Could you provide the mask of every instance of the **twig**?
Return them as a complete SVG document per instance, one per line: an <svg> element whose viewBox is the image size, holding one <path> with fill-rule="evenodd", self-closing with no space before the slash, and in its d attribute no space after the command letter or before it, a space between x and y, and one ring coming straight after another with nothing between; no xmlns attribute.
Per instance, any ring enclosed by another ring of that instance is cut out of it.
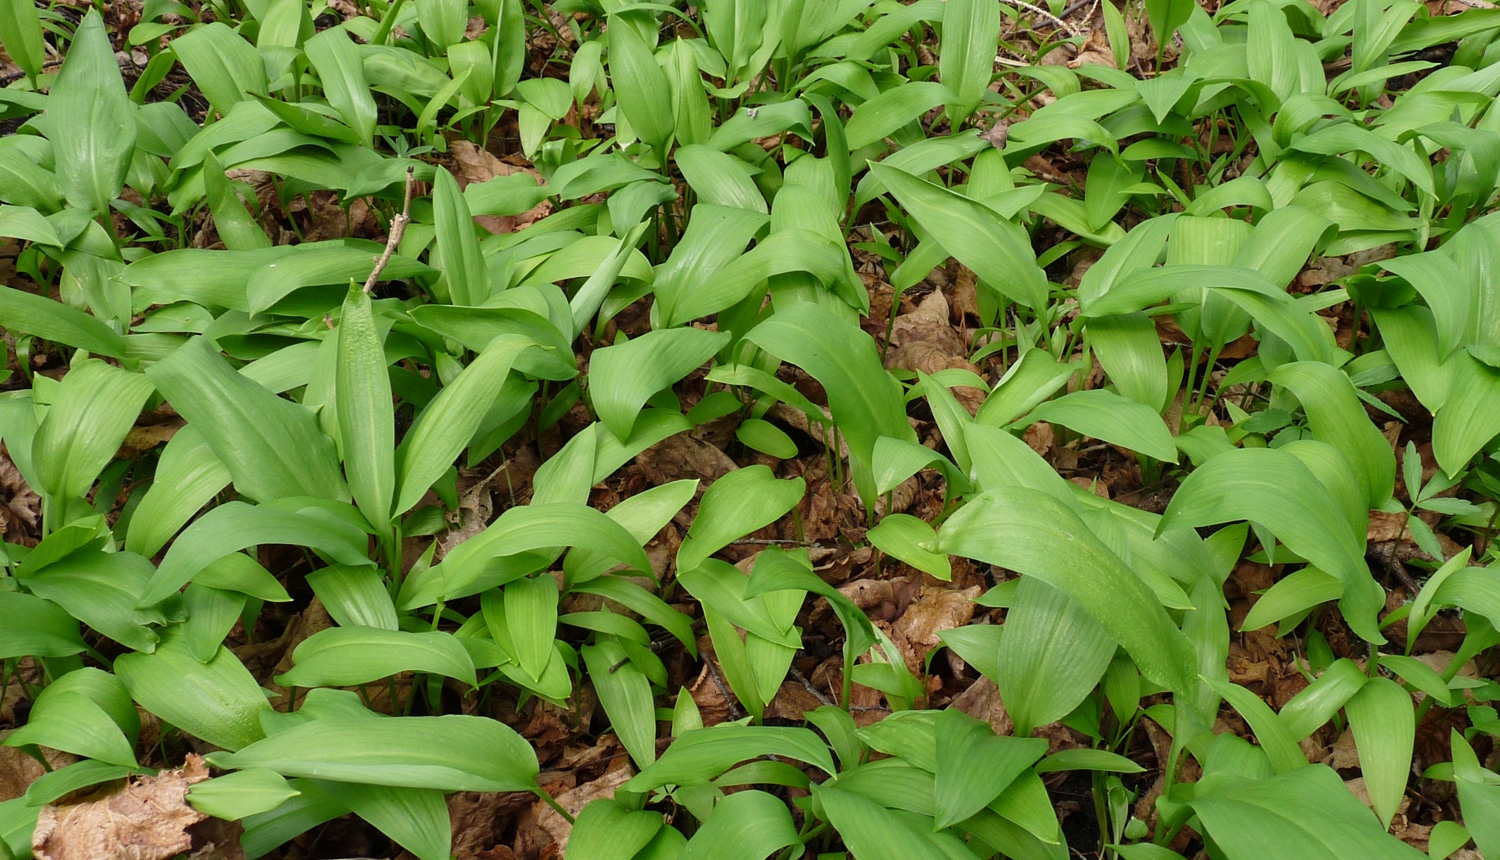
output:
<svg viewBox="0 0 1500 860"><path fill-rule="evenodd" d="M1024 0L1001 0L1006 4L1032 13L1043 18L1054 25L1063 29L1075 37L1081 35L1081 31L1073 25L1067 22L1045 9Z"/></svg>
<svg viewBox="0 0 1500 860"><path fill-rule="evenodd" d="M414 166L409 165L407 169L404 194L403 210L393 219L386 246L383 252L375 261L375 265L362 290L367 294L371 293L382 272L402 240L406 228L410 220L410 210L415 185Z"/></svg>

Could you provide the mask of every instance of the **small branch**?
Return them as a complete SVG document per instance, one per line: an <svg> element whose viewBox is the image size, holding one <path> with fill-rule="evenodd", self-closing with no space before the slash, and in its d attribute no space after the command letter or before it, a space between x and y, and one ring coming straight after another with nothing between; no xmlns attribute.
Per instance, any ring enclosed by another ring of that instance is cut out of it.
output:
<svg viewBox="0 0 1500 860"><path fill-rule="evenodd" d="M1006 4L1021 10L1027 11L1066 31L1070 36L1075 37L1082 35L1078 28L1047 10L1025 0L1001 0Z"/></svg>
<svg viewBox="0 0 1500 860"><path fill-rule="evenodd" d="M375 261L375 265L362 290L367 294L370 294L387 264L402 240L406 228L410 220L410 210L415 186L414 166L409 165L406 174L403 206L402 210L393 220L385 249Z"/></svg>

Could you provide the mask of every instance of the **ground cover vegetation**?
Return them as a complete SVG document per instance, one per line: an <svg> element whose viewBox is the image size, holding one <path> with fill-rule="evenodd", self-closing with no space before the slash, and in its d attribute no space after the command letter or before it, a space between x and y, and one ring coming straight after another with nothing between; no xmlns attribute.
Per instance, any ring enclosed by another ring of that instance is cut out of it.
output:
<svg viewBox="0 0 1500 860"><path fill-rule="evenodd" d="M1500 11L1483 2L1245 0L1054 4L944 0L602 0L236 0L52 5L13 0L0 6L0 39L11 64L0 95L0 236L7 237L0 312L10 365L0 402L0 729L0 858L194 857L759 858L1313 858L1500 857L1496 644L1500 646L1500 447L1500 110Z"/></svg>

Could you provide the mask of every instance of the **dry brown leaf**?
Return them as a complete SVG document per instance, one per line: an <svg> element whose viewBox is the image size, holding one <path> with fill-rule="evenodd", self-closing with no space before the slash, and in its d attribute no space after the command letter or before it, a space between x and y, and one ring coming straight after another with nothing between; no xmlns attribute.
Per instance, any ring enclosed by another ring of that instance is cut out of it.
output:
<svg viewBox="0 0 1500 860"><path fill-rule="evenodd" d="M0 745L0 802L11 800L22 796L30 784L45 773L40 763L18 748Z"/></svg>
<svg viewBox="0 0 1500 860"><path fill-rule="evenodd" d="M32 839L32 851L37 860L164 860L195 849L188 828L208 817L186 804L187 790L192 784L206 780L210 776L201 758L190 753L183 769L163 771L156 776L132 779L124 789L94 802L59 807L43 806Z"/></svg>
<svg viewBox="0 0 1500 860"><path fill-rule="evenodd" d="M168 442L186 422L179 418L162 423L132 427L121 446L116 456L121 459L136 459L146 452Z"/></svg>
<svg viewBox="0 0 1500 860"><path fill-rule="evenodd" d="M719 478L738 467L721 449L699 439L690 433L680 433L670 437L640 453L635 460L654 487L680 479L701 479L700 491Z"/></svg>
<svg viewBox="0 0 1500 860"><path fill-rule="evenodd" d="M472 183L480 183L496 177L527 173L541 180L538 172L528 165L511 164L469 141L459 139L450 142L450 150L456 162L457 170L455 176L461 189ZM475 221L493 234L513 233L552 213L554 207L550 201L543 201L526 213L506 216L476 216Z"/></svg>
<svg viewBox="0 0 1500 860"><path fill-rule="evenodd" d="M957 590L947 586L939 587L924 586L916 599L892 626L899 645L902 640L910 644L915 663L908 657L908 668L919 676L928 653L941 644L940 632L964 626L972 619L975 605L973 601L983 590L978 586Z"/></svg>
<svg viewBox="0 0 1500 860"><path fill-rule="evenodd" d="M612 761L609 769L600 777L556 796L555 801L572 815L576 816L587 804L597 799L612 799L616 789L630 779L634 774L627 757L621 755ZM555 810L542 801L537 801L531 809L537 826L549 836L560 852L565 852L572 826Z"/></svg>
<svg viewBox="0 0 1500 860"><path fill-rule="evenodd" d="M892 325L890 345L885 361L887 368L898 368L930 374L949 368L959 368L977 372L976 368L967 361L967 350L962 337L949 321L950 309L947 299L941 291L933 290L912 312L899 315Z"/></svg>
<svg viewBox="0 0 1500 860"><path fill-rule="evenodd" d="M1006 736L1012 735L1014 731L1014 724L1005 708L997 686L991 679L982 676L951 701L951 707L988 723L997 735Z"/></svg>

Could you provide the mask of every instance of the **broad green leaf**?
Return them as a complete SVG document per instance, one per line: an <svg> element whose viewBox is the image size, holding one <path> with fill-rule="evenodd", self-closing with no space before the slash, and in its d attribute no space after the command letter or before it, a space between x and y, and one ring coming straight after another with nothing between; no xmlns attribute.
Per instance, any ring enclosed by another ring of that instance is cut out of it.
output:
<svg viewBox="0 0 1500 860"><path fill-rule="evenodd" d="M741 422L736 428L736 438L746 446L760 452L779 459L792 459L798 455L798 447L795 441L777 426L761 419L749 418Z"/></svg>
<svg viewBox="0 0 1500 860"><path fill-rule="evenodd" d="M955 93L942 84L929 81L909 81L900 84L861 104L855 109L845 128L848 147L852 152L878 142L918 119L929 110L942 105L957 103Z"/></svg>
<svg viewBox="0 0 1500 860"><path fill-rule="evenodd" d="M652 395L672 385L703 364L730 340L729 334L688 327L652 331L618 345L596 350L589 361L591 398L600 421L621 441L629 438L639 411Z"/></svg>
<svg viewBox="0 0 1500 860"><path fill-rule="evenodd" d="M728 795L718 802L712 813L688 842L680 856L681 860L759 860L787 848L801 845L801 839L785 803L770 793L754 789Z"/></svg>
<svg viewBox="0 0 1500 860"><path fill-rule="evenodd" d="M1380 508L1390 497L1394 485L1395 461L1389 444L1380 431L1368 418L1352 384L1346 375L1326 364L1300 361L1283 364L1272 372L1271 381L1292 391L1303 404L1315 437L1342 450L1355 467L1369 509Z"/></svg>
<svg viewBox="0 0 1500 860"><path fill-rule="evenodd" d="M321 780L321 786L333 798L421 860L448 860L451 856L452 823L443 793L435 789L385 786Z"/></svg>
<svg viewBox="0 0 1500 860"><path fill-rule="evenodd" d="M145 625L165 621L159 613L136 611L135 606L148 581L155 572L148 560L129 552L107 553L92 549L82 549L40 569L27 572L22 581L36 595L60 605L74 616L102 634L133 649L150 652L155 646L158 636Z"/></svg>
<svg viewBox="0 0 1500 860"><path fill-rule="evenodd" d="M54 690L49 686L36 700L26 724L8 735L3 742L10 747L35 744L72 753L111 764L132 767L136 764L133 745L105 711L99 705L82 694L64 689Z"/></svg>
<svg viewBox="0 0 1500 860"><path fill-rule="evenodd" d="M579 546L594 550L642 571L651 570L650 561L633 536L623 527L605 515L582 504L560 503L535 503L508 509L482 532L461 544L449 553L440 564L431 568L421 577L409 576L404 584L398 604L403 610L428 605L440 600L471 595L528 573L535 568L523 567L520 572L497 581L486 581L488 567L495 565L497 559L556 547ZM548 556L541 556L541 563L545 565Z"/></svg>
<svg viewBox="0 0 1500 860"><path fill-rule="evenodd" d="M324 95L332 106L339 112L348 126L356 131L362 144L368 147L372 145L377 115L377 110L371 89L366 80L359 48L343 28L330 28L307 40L303 48L322 85Z"/></svg>
<svg viewBox="0 0 1500 860"><path fill-rule="evenodd" d="M771 642L790 648L801 647L797 631L781 619L774 618L766 601L762 599L748 599L745 594L750 579L732 565L718 559L709 559L694 567L680 570L679 583L702 604L712 609L729 622ZM726 641L726 648L734 645Z"/></svg>
<svg viewBox="0 0 1500 860"><path fill-rule="evenodd" d="M1363 559L1363 535L1356 535L1330 493L1310 468L1294 455L1278 449L1241 449L1216 456L1190 474L1180 487L1162 518L1159 532L1178 526L1198 526L1246 519L1264 525L1294 552L1343 582L1344 594L1341 602L1346 620L1365 640L1380 643L1384 641L1375 624L1375 615L1383 603L1382 591L1371 577Z"/></svg>
<svg viewBox="0 0 1500 860"><path fill-rule="evenodd" d="M737 158L702 145L680 146L675 155L677 164L689 186L696 192L703 203L741 208L766 214L768 210L765 198L755 185L749 167Z"/></svg>
<svg viewBox="0 0 1500 860"><path fill-rule="evenodd" d="M1170 42L1177 29L1188 21L1196 5L1189 0L1146 0L1145 5L1147 16L1161 53Z"/></svg>
<svg viewBox="0 0 1500 860"><path fill-rule="evenodd" d="M151 606L169 597L212 563L230 554L260 544L284 542L318 549L344 564L371 564L364 551L367 541L363 531L312 503L314 499L298 499L294 497L278 507L231 501L214 508L196 521L175 540L138 601L138 606Z"/></svg>
<svg viewBox="0 0 1500 860"><path fill-rule="evenodd" d="M837 318L832 312L815 303L799 303L774 314L747 334L745 338L786 362L797 365L820 382L827 393L830 410L848 444L851 456L867 473L873 469L873 451L880 436L915 442L915 435L906 418L899 385L882 367L872 340L854 326ZM873 495L873 487L866 487L861 493ZM856 483L861 481L856 469ZM866 503L873 505L872 496Z"/></svg>
<svg viewBox="0 0 1500 860"><path fill-rule="evenodd" d="M342 627L362 626L392 631L399 629L398 617L380 570L372 566L333 565L307 574L307 581L332 618Z"/></svg>
<svg viewBox="0 0 1500 860"><path fill-rule="evenodd" d="M1046 752L1046 740L997 737L989 726L957 710L950 709L939 713L935 727L936 738L935 823L937 827L946 827L969 818L996 798L1022 772Z"/></svg>
<svg viewBox="0 0 1500 860"><path fill-rule="evenodd" d="M378 247L360 242L351 241L340 243L330 242L293 246L301 249L282 259L273 259L239 276L249 275L245 291L244 307L254 314L266 311L306 287L321 285L347 285L351 279L363 283L374 268L375 260L381 253ZM399 254L393 254L382 274L383 279L405 278L432 272L430 268Z"/></svg>
<svg viewBox="0 0 1500 860"><path fill-rule="evenodd" d="M468 5L462 0L415 0L418 21L424 36L443 51L463 39L468 17Z"/></svg>
<svg viewBox="0 0 1500 860"><path fill-rule="evenodd" d="M184 632L190 651L201 661L205 662L213 658L229 633L244 614L247 599L245 594L220 589L199 583L192 583L184 593L184 607L188 615ZM233 554L225 559L236 557L249 558L242 554Z"/></svg>
<svg viewBox="0 0 1500 860"><path fill-rule="evenodd" d="M520 307L460 308L441 305L424 305L413 309L412 315L423 328L454 340L471 350L482 352L500 335L512 335L529 339L540 346L526 346L515 360L515 368L523 373L547 380L567 380L577 375L569 338L543 314ZM515 294L523 291L513 290L503 295Z"/></svg>
<svg viewBox="0 0 1500 860"><path fill-rule="evenodd" d="M1345 658L1336 661L1326 669L1320 677L1312 682L1283 706L1278 716L1295 739L1300 742L1332 719L1340 708L1359 692L1369 679L1351 660Z"/></svg>
<svg viewBox="0 0 1500 860"><path fill-rule="evenodd" d="M1046 350L1034 349L1028 351L1010 367L981 406L975 417L976 423L998 427L1007 425L1061 388L1078 368L1072 363L1057 362Z"/></svg>
<svg viewBox="0 0 1500 860"><path fill-rule="evenodd" d="M26 593L11 591L0 591L0 635L0 658L33 656L40 657L66 657L82 652L86 647L80 635L78 622L65 610L53 602Z"/></svg>
<svg viewBox="0 0 1500 860"><path fill-rule="evenodd" d="M591 802L578 814L569 838L569 852L572 856L591 858L595 860L630 860L646 847L663 827L663 818L659 813L647 811L631 811L611 798L602 798Z"/></svg>
<svg viewBox="0 0 1500 860"><path fill-rule="evenodd" d="M259 718L260 713L270 711L270 707L259 685L233 653L221 647L211 660L202 663L191 653L183 636L169 628L152 654L134 653L122 655L115 660L114 670L141 707L180 729L217 746L230 750L240 749L264 737Z"/></svg>
<svg viewBox="0 0 1500 860"><path fill-rule="evenodd" d="M934 833L930 818L914 816L910 819L854 792L821 786L816 788L814 796L852 854L861 860L893 860L916 857L943 857L947 853L935 842L941 837L954 838L948 833ZM960 841L959 850L964 850Z"/></svg>
<svg viewBox="0 0 1500 860"><path fill-rule="evenodd" d="M1072 770L1083 770L1128 773L1143 773L1145 769L1124 756L1101 749L1076 748L1063 750L1048 756L1036 764L1034 771L1038 774Z"/></svg>
<svg viewBox="0 0 1500 860"><path fill-rule="evenodd" d="M1439 466L1448 474L1460 474L1473 456L1500 432L1500 411L1494 407L1500 402L1500 371L1476 360L1467 351L1458 351L1449 359L1451 387L1433 422L1432 447Z"/></svg>
<svg viewBox="0 0 1500 860"><path fill-rule="evenodd" d="M465 199L452 174L440 167L436 170L432 202L435 222L437 254L452 304L459 306L475 306L483 303L490 297L491 289L489 270L481 253L474 223Z"/></svg>
<svg viewBox="0 0 1500 860"><path fill-rule="evenodd" d="M540 679L553 655L553 641L556 635L557 613L559 599L557 582L551 576L540 575L512 581L504 589L505 610L508 617L513 649L521 666L533 679Z"/></svg>
<svg viewBox="0 0 1500 860"><path fill-rule="evenodd" d="M212 153L205 153L203 160L202 174L205 193L216 230L227 249L231 251L249 251L271 247L271 241L241 200L217 159Z"/></svg>
<svg viewBox="0 0 1500 860"><path fill-rule="evenodd" d="M254 95L263 96L268 94L266 66L260 55L251 44L236 33L225 23L216 22L194 28L172 40L172 49L213 109L227 115L236 102Z"/></svg>
<svg viewBox="0 0 1500 860"><path fill-rule="evenodd" d="M474 664L459 640L445 632L410 632L358 627L335 627L320 631L299 644L293 652L294 667L274 680L284 687L353 686L368 683L407 671L429 673L454 678L471 686L477 685Z"/></svg>
<svg viewBox="0 0 1500 860"><path fill-rule="evenodd" d="M883 182L896 200L954 257L999 292L1028 307L1040 308L1046 305L1047 287L1045 275L1037 265L1025 231L987 207L897 168L878 163L870 166L871 173Z"/></svg>
<svg viewBox="0 0 1500 860"><path fill-rule="evenodd" d="M778 481L770 468L761 464L733 471L720 478L704 492L698 512L677 554L678 571L692 570L713 554L731 542L776 521L798 504L804 495L806 483L800 478Z"/></svg>
<svg viewBox="0 0 1500 860"><path fill-rule="evenodd" d="M5 5L0 11L0 42L11 59L34 84L42 69L45 56L42 25L34 4L14 3Z"/></svg>
<svg viewBox="0 0 1500 860"><path fill-rule="evenodd" d="M349 813L349 808L336 800L320 787L325 781L305 779L288 780L288 785L299 793L272 810L248 816L243 820L244 832L241 838L242 847L248 857L262 856L308 830L321 824Z"/></svg>
<svg viewBox="0 0 1500 860"><path fill-rule="evenodd" d="M1146 677L1184 695L1197 694L1196 660L1190 644L1174 625L1149 588L1089 530L1073 511L1050 495L1036 490L1009 487L975 497L945 522L939 533L936 549L994 564L1038 578L1075 601L1130 653Z"/></svg>
<svg viewBox="0 0 1500 860"><path fill-rule="evenodd" d="M1249 725L1261 747L1269 758L1276 772L1283 774L1308 766L1307 759L1301 750L1293 733L1269 706L1256 694L1241 686L1215 679L1203 679L1237 711Z"/></svg>
<svg viewBox="0 0 1500 860"><path fill-rule="evenodd" d="M372 313L370 297L351 281L336 334L338 351L336 377L337 417L346 473L353 498L368 521L381 534L388 533L395 485L395 433L391 389L386 356Z"/></svg>
<svg viewBox="0 0 1500 860"><path fill-rule="evenodd" d="M458 791L533 791L538 767L535 754L528 743L503 723L486 717L451 715L381 719L332 717L302 723L231 753L215 753L208 757L212 765L225 769L265 768L287 775L380 785Z"/></svg>
<svg viewBox="0 0 1500 860"><path fill-rule="evenodd" d="M1241 626L1241 631L1255 630L1297 614L1327 601L1337 600L1343 595L1344 587L1339 579L1314 567L1307 567L1286 576L1260 597L1252 607Z"/></svg>
<svg viewBox="0 0 1500 860"><path fill-rule="evenodd" d="M195 337L147 370L147 375L168 402L201 433L204 440L228 469L238 492L260 501L292 496L315 496L342 500L348 498L346 486L338 468L332 442L319 429L316 417L307 409L278 397L260 385L233 370L206 338Z"/></svg>
<svg viewBox="0 0 1500 860"><path fill-rule="evenodd" d="M947 555L933 552L923 548L923 544L935 540L936 534L930 525L918 518L907 514L890 514L881 519L879 524L867 532L867 538L880 550L902 561L939 579L946 581L951 579L952 571Z"/></svg>
<svg viewBox="0 0 1500 860"><path fill-rule="evenodd" d="M1345 860L1417 860L1425 855L1382 831L1374 815L1345 788L1337 774L1325 765L1311 765L1259 781L1241 781L1190 801L1209 836L1229 860L1297 860L1314 856Z"/></svg>
<svg viewBox="0 0 1500 860"><path fill-rule="evenodd" d="M658 759L625 784L627 791L645 791L667 785L693 785L705 783L738 763L766 756L776 756L810 764L831 775L836 771L826 744L815 732L803 728L726 724L694 730L678 738Z"/></svg>
<svg viewBox="0 0 1500 860"><path fill-rule="evenodd" d="M1415 735L1415 719L1411 695L1396 682L1386 678L1376 677L1371 679L1348 702L1345 707L1360 757L1360 767L1373 806L1383 826L1388 827L1405 792L1410 774Z"/></svg>
<svg viewBox="0 0 1500 860"><path fill-rule="evenodd" d="M1449 731L1453 758L1453 772L1458 791L1458 797L1465 824L1481 854L1494 853L1500 844L1500 787L1490 784L1491 773L1482 769L1474 750L1456 728Z"/></svg>
<svg viewBox="0 0 1500 860"><path fill-rule="evenodd" d="M1143 314L1136 313L1091 320L1085 329L1088 344L1120 394L1134 401L1156 409L1166 403L1168 382L1165 358L1152 319Z"/></svg>
<svg viewBox="0 0 1500 860"><path fill-rule="evenodd" d="M58 171L71 206L101 214L108 213L111 201L120 195L136 141L135 107L130 101L102 18L96 10L85 16L68 46L64 62L51 89L47 112Z"/></svg>
<svg viewBox="0 0 1500 860"><path fill-rule="evenodd" d="M949 120L954 127L977 108L986 92L994 72L994 48L997 41L1001 19L1000 3L995 0L951 0L944 8L939 60L939 73L942 81L957 98L949 110Z"/></svg>
<svg viewBox="0 0 1500 860"><path fill-rule="evenodd" d="M676 124L672 108L670 83L665 73L656 61L651 48L631 26L622 20L612 20L608 29L609 48L608 63L620 109L636 134L653 148L658 158L664 160Z"/></svg>
<svg viewBox="0 0 1500 860"><path fill-rule="evenodd" d="M16 289L0 290L0 316L7 320L6 329L30 334L56 343L80 348L114 358L123 358L128 350L125 340L101 321L69 306Z"/></svg>
<svg viewBox="0 0 1500 860"><path fill-rule="evenodd" d="M60 501L83 496L120 447L152 391L152 384L145 376L116 368L97 359L78 362L62 379L46 417L41 421L32 445L33 465L41 485L39 489Z"/></svg>
<svg viewBox="0 0 1500 860"><path fill-rule="evenodd" d="M404 452L397 467L398 493L393 515L399 516L410 510L441 475L449 469L477 430L517 356L533 342L518 335L502 335L497 337L449 384L423 410L401 444Z"/></svg>
<svg viewBox="0 0 1500 860"><path fill-rule="evenodd" d="M624 648L616 641L605 639L596 644L584 646L581 650L593 686L616 734L638 767L647 767L655 760L656 722L650 684L642 670L629 660Z"/></svg>
<svg viewBox="0 0 1500 860"><path fill-rule="evenodd" d="M300 793L282 777L272 771L261 769L247 769L218 777L189 787L186 800L197 810L213 817L232 821L272 810Z"/></svg>
<svg viewBox="0 0 1500 860"><path fill-rule="evenodd" d="M1108 633L1083 605L1041 579L1023 576L1014 596L999 649L999 673L995 679L1019 735L1028 736L1034 728L1056 721L1070 713L1095 689L1119 646L1117 640Z"/></svg>
<svg viewBox="0 0 1500 860"><path fill-rule="evenodd" d="M1028 421L1044 420L1067 427L1088 436L1104 440L1165 462L1177 463L1176 446L1163 420L1154 408L1102 389L1074 392L1041 404L1030 412Z"/></svg>
<svg viewBox="0 0 1500 860"><path fill-rule="evenodd" d="M125 549L149 558L155 556L188 520L230 483L230 473L194 426L183 426L168 442L157 463L154 479L138 506L126 536Z"/></svg>

